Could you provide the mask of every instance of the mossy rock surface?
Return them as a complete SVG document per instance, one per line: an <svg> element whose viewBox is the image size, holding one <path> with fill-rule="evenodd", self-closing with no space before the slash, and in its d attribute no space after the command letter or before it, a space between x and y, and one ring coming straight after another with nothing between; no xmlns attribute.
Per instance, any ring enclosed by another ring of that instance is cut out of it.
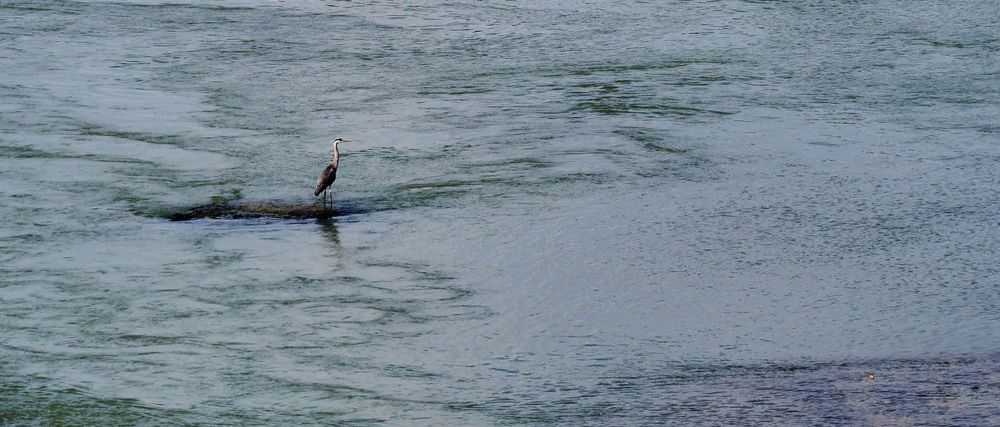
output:
<svg viewBox="0 0 1000 427"><path fill-rule="evenodd" d="M200 219L240 219L270 217L277 218L302 219L325 219L337 216L338 212L335 208L323 206L312 202L275 200L269 201L240 201L215 202L168 214L166 218L173 221L184 221Z"/></svg>

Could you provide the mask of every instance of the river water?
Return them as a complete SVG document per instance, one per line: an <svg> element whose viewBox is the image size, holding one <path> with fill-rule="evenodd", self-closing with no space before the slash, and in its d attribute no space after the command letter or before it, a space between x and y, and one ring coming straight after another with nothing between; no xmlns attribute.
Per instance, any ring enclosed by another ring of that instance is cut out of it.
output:
<svg viewBox="0 0 1000 427"><path fill-rule="evenodd" d="M993 0L952 2L580 1L247 2L0 2L0 424L185 424L596 425L708 424L1000 425L1000 77L1000 11ZM339 217L324 221L271 219L170 221L164 215L215 199L312 201L312 187L336 137L346 138L334 194Z"/></svg>

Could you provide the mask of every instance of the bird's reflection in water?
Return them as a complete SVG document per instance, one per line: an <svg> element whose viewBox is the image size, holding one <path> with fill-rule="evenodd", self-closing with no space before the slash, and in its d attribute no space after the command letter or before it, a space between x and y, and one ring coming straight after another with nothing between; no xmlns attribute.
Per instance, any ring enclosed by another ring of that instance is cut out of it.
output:
<svg viewBox="0 0 1000 427"><path fill-rule="evenodd" d="M342 246L337 225L335 219L324 219L317 221L323 233L324 238L330 242L334 250L333 255L340 259L342 252Z"/></svg>

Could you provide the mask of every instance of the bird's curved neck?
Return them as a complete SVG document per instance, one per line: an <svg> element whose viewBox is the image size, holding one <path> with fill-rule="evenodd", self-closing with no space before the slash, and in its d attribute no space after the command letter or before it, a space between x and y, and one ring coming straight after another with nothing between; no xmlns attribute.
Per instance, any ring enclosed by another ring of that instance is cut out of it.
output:
<svg viewBox="0 0 1000 427"><path fill-rule="evenodd" d="M339 162L339 154L338 143L334 143L333 146L333 157L331 163L334 167L337 167Z"/></svg>

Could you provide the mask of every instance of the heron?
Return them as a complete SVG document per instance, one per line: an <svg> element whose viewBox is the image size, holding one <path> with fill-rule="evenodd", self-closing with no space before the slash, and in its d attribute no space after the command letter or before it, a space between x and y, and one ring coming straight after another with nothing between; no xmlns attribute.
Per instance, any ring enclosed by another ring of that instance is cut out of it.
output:
<svg viewBox="0 0 1000 427"><path fill-rule="evenodd" d="M337 137L332 143L333 157L329 165L323 170L318 179L315 189L314 196L318 196L322 193L324 193L323 204L325 207L329 188L335 180L339 161L339 151L338 146L340 143L351 142ZM330 196L330 202L332 206L332 196Z"/></svg>

